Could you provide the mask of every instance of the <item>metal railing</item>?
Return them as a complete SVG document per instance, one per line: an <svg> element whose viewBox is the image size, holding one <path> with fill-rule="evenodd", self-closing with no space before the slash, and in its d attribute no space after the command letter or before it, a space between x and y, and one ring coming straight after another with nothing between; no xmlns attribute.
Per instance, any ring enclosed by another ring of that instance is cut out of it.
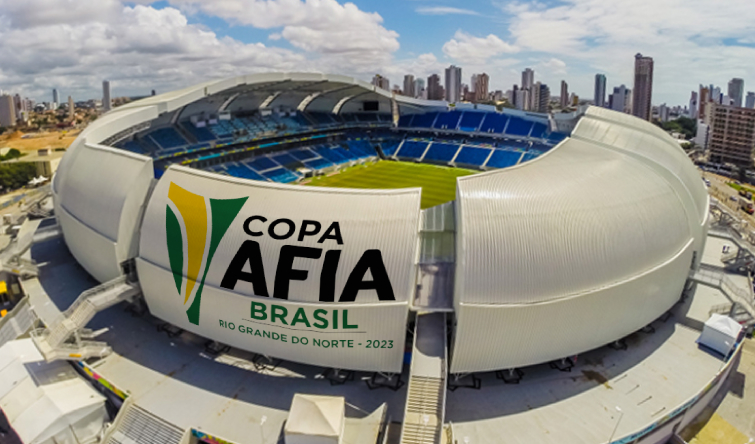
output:
<svg viewBox="0 0 755 444"><path fill-rule="evenodd" d="M6 343L15 339L29 330L33 325L35 317L31 309L28 298L24 296L13 309L0 319L0 347Z"/></svg>

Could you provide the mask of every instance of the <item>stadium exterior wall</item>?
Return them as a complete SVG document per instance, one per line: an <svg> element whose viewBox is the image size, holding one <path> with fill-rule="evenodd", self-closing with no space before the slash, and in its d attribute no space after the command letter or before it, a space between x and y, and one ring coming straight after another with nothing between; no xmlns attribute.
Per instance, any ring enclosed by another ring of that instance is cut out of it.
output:
<svg viewBox="0 0 755 444"><path fill-rule="evenodd" d="M413 297L420 222L420 189L370 191L294 187L222 177L172 165L161 178L152 195L144 219L137 267L145 300L152 314L184 329L247 350L299 362L346 369L395 372L401 370L408 302ZM267 333L307 338L308 346L263 336ZM321 346L323 341L339 340L338 348ZM238 326L251 327L255 333L239 334Z"/></svg>
<svg viewBox="0 0 755 444"><path fill-rule="evenodd" d="M678 301L690 270L701 256L705 235L707 196L691 162L678 156L678 145L669 143L642 124L632 128L619 121L592 133L583 129L592 123L589 109L572 136L533 162L507 169L458 179L457 192L457 248L454 301L457 317L450 372L459 373L515 368L567 357L615 341L652 321ZM604 120L613 118L612 113L598 110Z"/></svg>
<svg viewBox="0 0 755 444"><path fill-rule="evenodd" d="M151 158L103 146L88 143L78 147L74 155L68 162L65 180L59 182L60 187L55 202L56 213L71 252L80 264L101 283L121 275L120 263L136 256L139 222L143 206L153 179L153 167Z"/></svg>

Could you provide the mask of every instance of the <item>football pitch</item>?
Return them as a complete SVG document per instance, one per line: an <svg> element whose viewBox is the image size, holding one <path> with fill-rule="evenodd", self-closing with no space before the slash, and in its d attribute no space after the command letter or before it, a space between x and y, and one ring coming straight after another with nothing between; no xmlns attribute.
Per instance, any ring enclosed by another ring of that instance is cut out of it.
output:
<svg viewBox="0 0 755 444"><path fill-rule="evenodd" d="M456 196L456 178L477 173L472 170L406 162L386 161L359 165L342 170L338 173L328 176L321 176L314 178L304 185L326 187L368 189L393 189L422 187L421 209L423 209L454 200Z"/></svg>

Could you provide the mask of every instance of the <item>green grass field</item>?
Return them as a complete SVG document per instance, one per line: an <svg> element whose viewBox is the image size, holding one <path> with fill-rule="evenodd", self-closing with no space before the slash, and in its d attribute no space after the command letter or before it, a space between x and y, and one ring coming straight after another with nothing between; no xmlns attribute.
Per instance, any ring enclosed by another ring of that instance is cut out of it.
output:
<svg viewBox="0 0 755 444"><path fill-rule="evenodd" d="M423 209L454 200L456 196L456 178L477 173L471 170L405 162L387 161L355 166L329 176L321 176L313 179L304 185L326 187L368 189L394 189L422 187L421 209Z"/></svg>

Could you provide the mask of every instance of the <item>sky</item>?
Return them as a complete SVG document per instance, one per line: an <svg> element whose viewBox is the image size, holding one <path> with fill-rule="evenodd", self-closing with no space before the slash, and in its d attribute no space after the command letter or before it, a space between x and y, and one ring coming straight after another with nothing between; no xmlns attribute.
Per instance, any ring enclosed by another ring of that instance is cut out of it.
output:
<svg viewBox="0 0 755 444"><path fill-rule="evenodd" d="M388 77L392 84L401 84L404 74L426 77L452 64L462 67L465 84L474 73L488 72L491 88L505 91L521 81L521 71L529 66L535 70L535 79L549 85L554 96L559 93L561 80L567 80L570 92L592 99L595 73L606 74L609 92L612 87L633 82L633 56L639 52L655 59L653 104L685 105L700 83L720 85L724 92L731 77L744 78L746 91L755 91L755 1L751 0L471 0L357 0L350 2L331 0L147 0L0 0L0 90L49 102L53 87L77 100L101 97L101 81L110 79L114 96L147 95L152 90L166 92L207 80L263 71L311 71L349 75L369 81L376 72Z"/></svg>

